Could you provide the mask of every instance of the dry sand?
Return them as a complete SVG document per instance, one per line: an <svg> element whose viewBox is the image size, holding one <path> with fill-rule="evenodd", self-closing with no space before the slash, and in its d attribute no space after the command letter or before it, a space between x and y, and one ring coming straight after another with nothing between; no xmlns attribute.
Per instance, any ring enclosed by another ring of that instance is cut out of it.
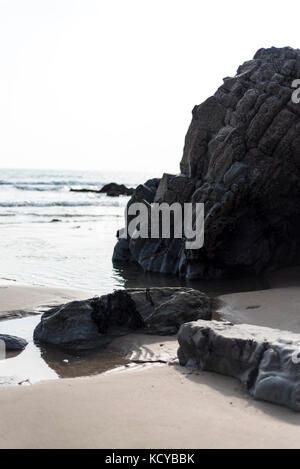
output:
<svg viewBox="0 0 300 469"><path fill-rule="evenodd" d="M285 408L252 400L242 389L237 380L211 373L197 372L171 364L149 364L122 371L113 371L95 377L67 379L26 386L0 388L0 448L210 448L300 448L300 415ZM222 296L222 309L227 318L235 317L239 321L300 330L300 294L296 285L286 287L274 279L275 289L263 291ZM114 341L111 347L133 352L132 358L138 361L174 360L178 343L172 338L133 335ZM44 305L72 299L72 292L36 288L10 287L0 290L1 312L15 311L26 306L28 310ZM78 293L73 298L87 297L87 293Z"/></svg>

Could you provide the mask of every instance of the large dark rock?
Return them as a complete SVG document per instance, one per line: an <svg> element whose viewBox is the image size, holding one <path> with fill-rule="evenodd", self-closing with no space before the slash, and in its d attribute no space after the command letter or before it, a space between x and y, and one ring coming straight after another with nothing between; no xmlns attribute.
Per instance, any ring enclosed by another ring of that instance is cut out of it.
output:
<svg viewBox="0 0 300 469"><path fill-rule="evenodd" d="M59 346L71 350L86 350L98 348L105 346L115 337L127 334L135 330L147 334L157 334L164 335L175 334L183 322L199 319L211 319L212 301L208 296L201 292L188 288L167 288L141 288L115 291L114 293L82 301L75 301L51 309L43 315L40 322L34 332L34 339L39 342Z"/></svg>
<svg viewBox="0 0 300 469"><path fill-rule="evenodd" d="M6 351L21 351L27 346L28 342L24 339L14 336L4 334L0 334L0 341L2 341L5 343L5 347Z"/></svg>
<svg viewBox="0 0 300 469"><path fill-rule="evenodd" d="M138 186L135 190L127 205L127 210L134 203L142 203L151 204L154 200L155 196L160 180L156 178L153 178ZM114 249L113 256L113 262L126 262L130 260L135 260L133 257L133 251L136 244L132 243L130 247L130 239L124 238L119 237L123 230L123 229L118 231L117 236L119 239ZM128 216L128 225L133 217ZM138 240L143 243L145 240Z"/></svg>
<svg viewBox="0 0 300 469"><path fill-rule="evenodd" d="M180 165L181 172L179 176L164 174L156 190L146 201L150 202L202 202L205 206L205 241L203 249L186 250L183 239L138 239L120 240L115 249L113 260L137 261L145 270L177 274L190 278L215 278L223 275L242 272L257 273L300 262L300 147L300 104L292 103L292 81L300 76L300 50L285 48L260 49L253 58L239 67L235 76L225 78L223 84L214 95L193 109L192 120L186 136L183 155Z"/></svg>
<svg viewBox="0 0 300 469"><path fill-rule="evenodd" d="M178 357L181 365L195 365L204 370L212 371L238 378L251 395L255 398L286 406L300 412L300 334L294 334L290 332L244 324L234 325L228 322L206 321L200 320L182 325L179 331L179 344Z"/></svg>

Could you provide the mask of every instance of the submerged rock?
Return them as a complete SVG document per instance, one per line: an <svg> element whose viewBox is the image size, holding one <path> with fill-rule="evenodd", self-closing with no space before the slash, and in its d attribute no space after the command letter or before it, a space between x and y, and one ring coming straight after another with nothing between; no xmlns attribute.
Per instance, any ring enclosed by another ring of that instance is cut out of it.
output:
<svg viewBox="0 0 300 469"><path fill-rule="evenodd" d="M113 257L115 261L136 261L147 271L177 274L189 278L214 278L224 275L244 272L257 274L266 270L300 263L300 133L300 105L292 102L292 94L296 92L292 85L293 80L300 77L300 50L289 48L273 48L259 50L252 59L239 67L234 77L227 77L214 95L193 109L192 120L186 136L183 156L180 165L181 175L165 174L159 182L150 187L146 182L147 198L143 196L138 199L149 203L156 202L194 202L205 203L205 241L202 249L185 250L184 239L121 239L116 246Z"/></svg>
<svg viewBox="0 0 300 469"><path fill-rule="evenodd" d="M244 386L254 398L282 405L300 411L300 334L263 327L242 324L234 325L228 322L206 321L199 320L181 326L179 333L179 344L178 357L181 365L196 365L201 369L211 371L238 378Z"/></svg>
<svg viewBox="0 0 300 469"><path fill-rule="evenodd" d="M28 344L28 343L25 339L14 336L4 334L0 334L0 341L2 341L5 343L5 347L6 351L22 351Z"/></svg>
<svg viewBox="0 0 300 469"><path fill-rule="evenodd" d="M66 348L70 350L88 350L105 346L115 337L127 334L137 329L140 333L168 335L177 333L179 326L185 322L197 319L211 319L212 300L202 292L188 288L159 288L118 290L111 294L82 301L75 301L51 309L43 315L40 322L34 332L34 339L39 342L50 344Z"/></svg>
<svg viewBox="0 0 300 469"><path fill-rule="evenodd" d="M105 193L109 196L116 197L120 195L124 195L129 196L133 194L135 189L131 188L127 188L124 184L110 183L105 185L100 189L78 188L72 188L71 187L70 192L91 193Z"/></svg>
<svg viewBox="0 0 300 469"><path fill-rule="evenodd" d="M131 188L127 188L124 184L110 183L103 186L103 187L100 191L101 193L105 193L109 196L113 196L115 197L120 195L124 195L129 196L133 194L135 189Z"/></svg>

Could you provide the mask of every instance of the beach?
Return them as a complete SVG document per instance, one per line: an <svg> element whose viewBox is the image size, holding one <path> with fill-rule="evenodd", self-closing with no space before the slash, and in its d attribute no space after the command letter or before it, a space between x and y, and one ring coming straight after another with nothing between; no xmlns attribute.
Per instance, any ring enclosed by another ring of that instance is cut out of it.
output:
<svg viewBox="0 0 300 469"><path fill-rule="evenodd" d="M112 292L114 288L151 287L190 287L203 291L214 298L214 317L237 323L253 324L300 332L300 317L299 268L291 268L263 276L197 281L154 273L146 273L138 266L133 264L118 268L112 265L111 256L115 240L115 232L122 222L123 210L128 197L112 198L87 193L69 194L70 187L97 187L107 177L64 173L27 173L8 173L0 186L0 208L2 236L0 242L0 251L3 261L0 274L0 332L24 337L29 342L24 351L0 362L0 448L160 448L291 448L299 446L300 430L300 415L288 409L252 399L237 380L216 374L179 366L177 358L178 341L176 336L129 334L115 339L104 349L81 355L38 345L32 340L33 331L40 320L40 314L54 306L75 300L81 300ZM135 181L132 175L128 182L133 186Z"/></svg>
<svg viewBox="0 0 300 469"><path fill-rule="evenodd" d="M295 448L299 446L300 430L300 415L282 408L251 400L243 394L238 383L232 379L208 373L187 375L175 367L159 365L151 369L113 373L91 378L79 378L10 389L1 389L1 398L0 447L11 448L215 448Z"/></svg>
<svg viewBox="0 0 300 469"><path fill-rule="evenodd" d="M237 380L216 374L179 366L175 360L178 345L176 337L146 336L133 334L113 341L107 352L117 350L135 361L131 366L122 366L95 376L51 380L30 385L0 386L0 448L208 448L295 448L299 446L300 430L300 414L279 406L253 400L242 388ZM298 322L300 295L297 290L287 286L263 291L222 295L219 300L225 316L242 304L245 312L243 322L252 321L251 316L256 309L246 307L260 305L261 322L271 327L278 327L278 317L288 303L290 313L279 325L288 330ZM1 311L14 315L26 298L27 311L58 302L86 296L86 292L73 292L46 288L10 286L0 289L1 301ZM271 312L265 308L271 296L273 301ZM287 275L284 271L284 279L275 281L276 286L284 284Z"/></svg>
<svg viewBox="0 0 300 469"><path fill-rule="evenodd" d="M265 6L259 1L246 10L233 2L158 2L78 0L0 1L0 33L2 37L0 89L1 98L0 241L0 449L100 449L100 463L137 465L147 463L200 463L203 449L300 449L300 67L295 4ZM150 458L156 452L161 458Z"/></svg>
<svg viewBox="0 0 300 469"><path fill-rule="evenodd" d="M0 320L22 317L33 314L36 310L37 313L42 310L69 301L86 298L88 293L81 290L57 288L52 287L21 285L13 285L15 286L9 285L0 285Z"/></svg>

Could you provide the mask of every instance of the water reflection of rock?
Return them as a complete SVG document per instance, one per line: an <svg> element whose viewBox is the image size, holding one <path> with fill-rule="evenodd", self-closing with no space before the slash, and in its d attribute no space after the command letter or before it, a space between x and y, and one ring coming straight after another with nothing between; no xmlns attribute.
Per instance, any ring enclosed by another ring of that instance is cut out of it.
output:
<svg viewBox="0 0 300 469"><path fill-rule="evenodd" d="M5 359L15 358L16 357L22 353L22 350L18 351L7 351L5 357Z"/></svg>
<svg viewBox="0 0 300 469"><path fill-rule="evenodd" d="M176 287L180 286L193 288L204 292L209 295L214 296L230 293L234 293L259 290L269 289L270 287L268 280L265 276L255 276L243 275L211 280L191 280L170 275L163 274L155 272L144 272L142 268L137 264L133 263L129 264L118 263L114 262L114 271L117 277L123 279L123 284L124 288L166 287Z"/></svg>
<svg viewBox="0 0 300 469"><path fill-rule="evenodd" d="M118 366L124 366L129 362L121 354L114 351L111 351L104 349L97 351L73 354L51 347L41 347L41 357L51 369L55 371L60 378L70 378L82 376L89 376L98 374L114 368Z"/></svg>

